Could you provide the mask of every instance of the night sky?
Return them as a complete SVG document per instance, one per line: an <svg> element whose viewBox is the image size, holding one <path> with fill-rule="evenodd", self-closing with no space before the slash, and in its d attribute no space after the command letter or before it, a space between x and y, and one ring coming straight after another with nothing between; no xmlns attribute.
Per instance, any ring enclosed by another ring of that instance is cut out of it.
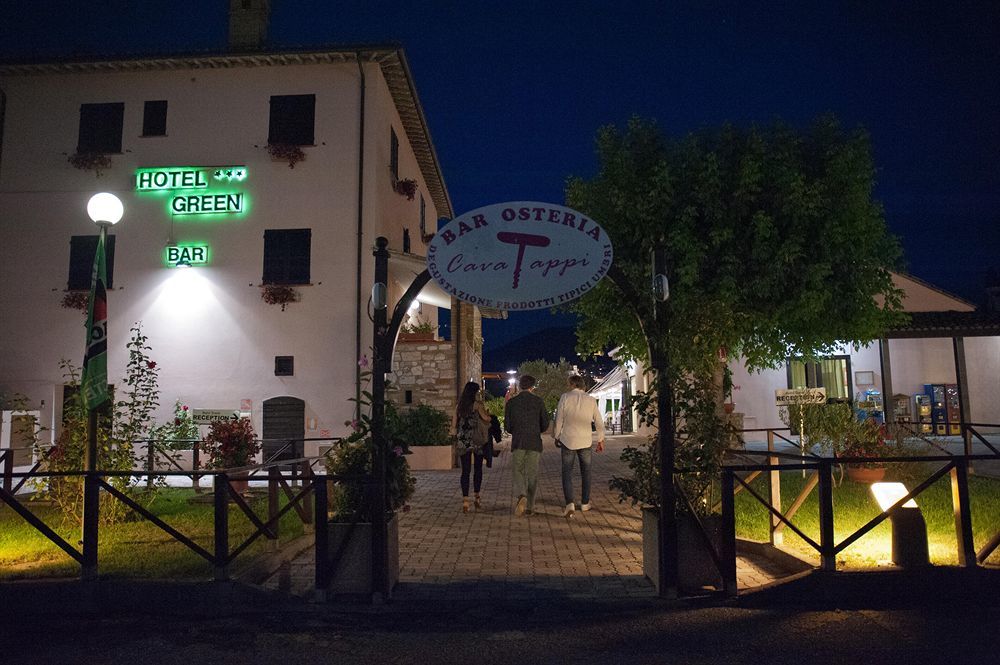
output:
<svg viewBox="0 0 1000 665"><path fill-rule="evenodd" d="M1000 268L1000 2L716 2L709 0L685 2L350 2L273 0L270 38L274 47L401 42L407 54L457 214L506 199L562 202L565 177L595 172L594 135L601 124L620 124L635 114L657 118L666 131L677 134L724 122L766 122L778 118L800 125L831 110L848 126L864 125L872 135L878 175L877 197L883 202L889 228L903 240L909 272L978 304L988 268ZM80 2L8 0L0 4L0 58L37 61L68 55L221 51L226 47L226 0ZM528 330L568 322L541 312L486 331L488 346L506 342Z"/></svg>

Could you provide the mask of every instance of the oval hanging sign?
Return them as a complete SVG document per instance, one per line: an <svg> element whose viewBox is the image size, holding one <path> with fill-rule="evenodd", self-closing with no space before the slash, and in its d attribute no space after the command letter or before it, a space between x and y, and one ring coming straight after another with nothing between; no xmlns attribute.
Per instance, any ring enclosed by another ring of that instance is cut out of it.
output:
<svg viewBox="0 0 1000 665"><path fill-rule="evenodd" d="M479 208L448 222L432 239L427 251L427 265L430 275L444 291L458 298L480 306L513 311L544 309L570 302L593 288L607 272L613 262L612 242L601 226L583 214L561 205L535 202L507 202Z"/></svg>

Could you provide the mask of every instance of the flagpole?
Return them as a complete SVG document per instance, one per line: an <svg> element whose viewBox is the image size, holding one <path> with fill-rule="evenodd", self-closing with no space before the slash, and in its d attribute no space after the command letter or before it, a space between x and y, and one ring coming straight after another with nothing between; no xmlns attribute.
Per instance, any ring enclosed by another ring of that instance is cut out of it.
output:
<svg viewBox="0 0 1000 665"><path fill-rule="evenodd" d="M107 229L123 217L123 205L114 194L100 193L93 196L87 204L87 212L100 229L93 267L86 328L87 341L79 395L88 413L87 443L84 468L83 512L81 578L85 580L95 580L98 575L98 540L100 489L98 470L98 410L109 398L107 387L107 286L106 253Z"/></svg>

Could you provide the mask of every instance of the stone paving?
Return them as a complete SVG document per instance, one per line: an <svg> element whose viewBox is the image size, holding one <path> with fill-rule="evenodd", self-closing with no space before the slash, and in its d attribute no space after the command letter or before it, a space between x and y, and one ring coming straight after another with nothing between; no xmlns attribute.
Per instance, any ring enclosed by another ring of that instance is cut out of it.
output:
<svg viewBox="0 0 1000 665"><path fill-rule="evenodd" d="M409 511L399 513L400 579L393 597L399 600L491 598L510 599L552 597L611 598L654 597L654 586L643 576L640 509L619 502L616 494L608 490L608 478L626 471L619 457L623 448L637 439L628 435L609 437L605 453L593 455L592 511L576 511L572 518L564 518L559 453L547 436L539 470L539 482L534 515L514 517L511 494L512 458L507 439L492 469L484 469L481 510L463 514L458 470L415 472L418 486ZM264 584L269 588L279 588L301 595L310 595L313 579L313 552L310 548ZM786 573L767 560L738 557L738 581L741 589L763 586ZM579 493L579 475L574 485Z"/></svg>

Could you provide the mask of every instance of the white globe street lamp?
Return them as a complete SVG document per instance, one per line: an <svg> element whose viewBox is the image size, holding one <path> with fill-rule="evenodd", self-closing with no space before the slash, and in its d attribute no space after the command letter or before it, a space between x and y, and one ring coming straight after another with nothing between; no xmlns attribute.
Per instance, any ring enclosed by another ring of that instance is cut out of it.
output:
<svg viewBox="0 0 1000 665"><path fill-rule="evenodd" d="M122 219L124 211L123 205L119 198L113 194L105 192L101 192L91 197L87 205L87 210L88 214L93 221L100 226L111 226L117 223Z"/></svg>

